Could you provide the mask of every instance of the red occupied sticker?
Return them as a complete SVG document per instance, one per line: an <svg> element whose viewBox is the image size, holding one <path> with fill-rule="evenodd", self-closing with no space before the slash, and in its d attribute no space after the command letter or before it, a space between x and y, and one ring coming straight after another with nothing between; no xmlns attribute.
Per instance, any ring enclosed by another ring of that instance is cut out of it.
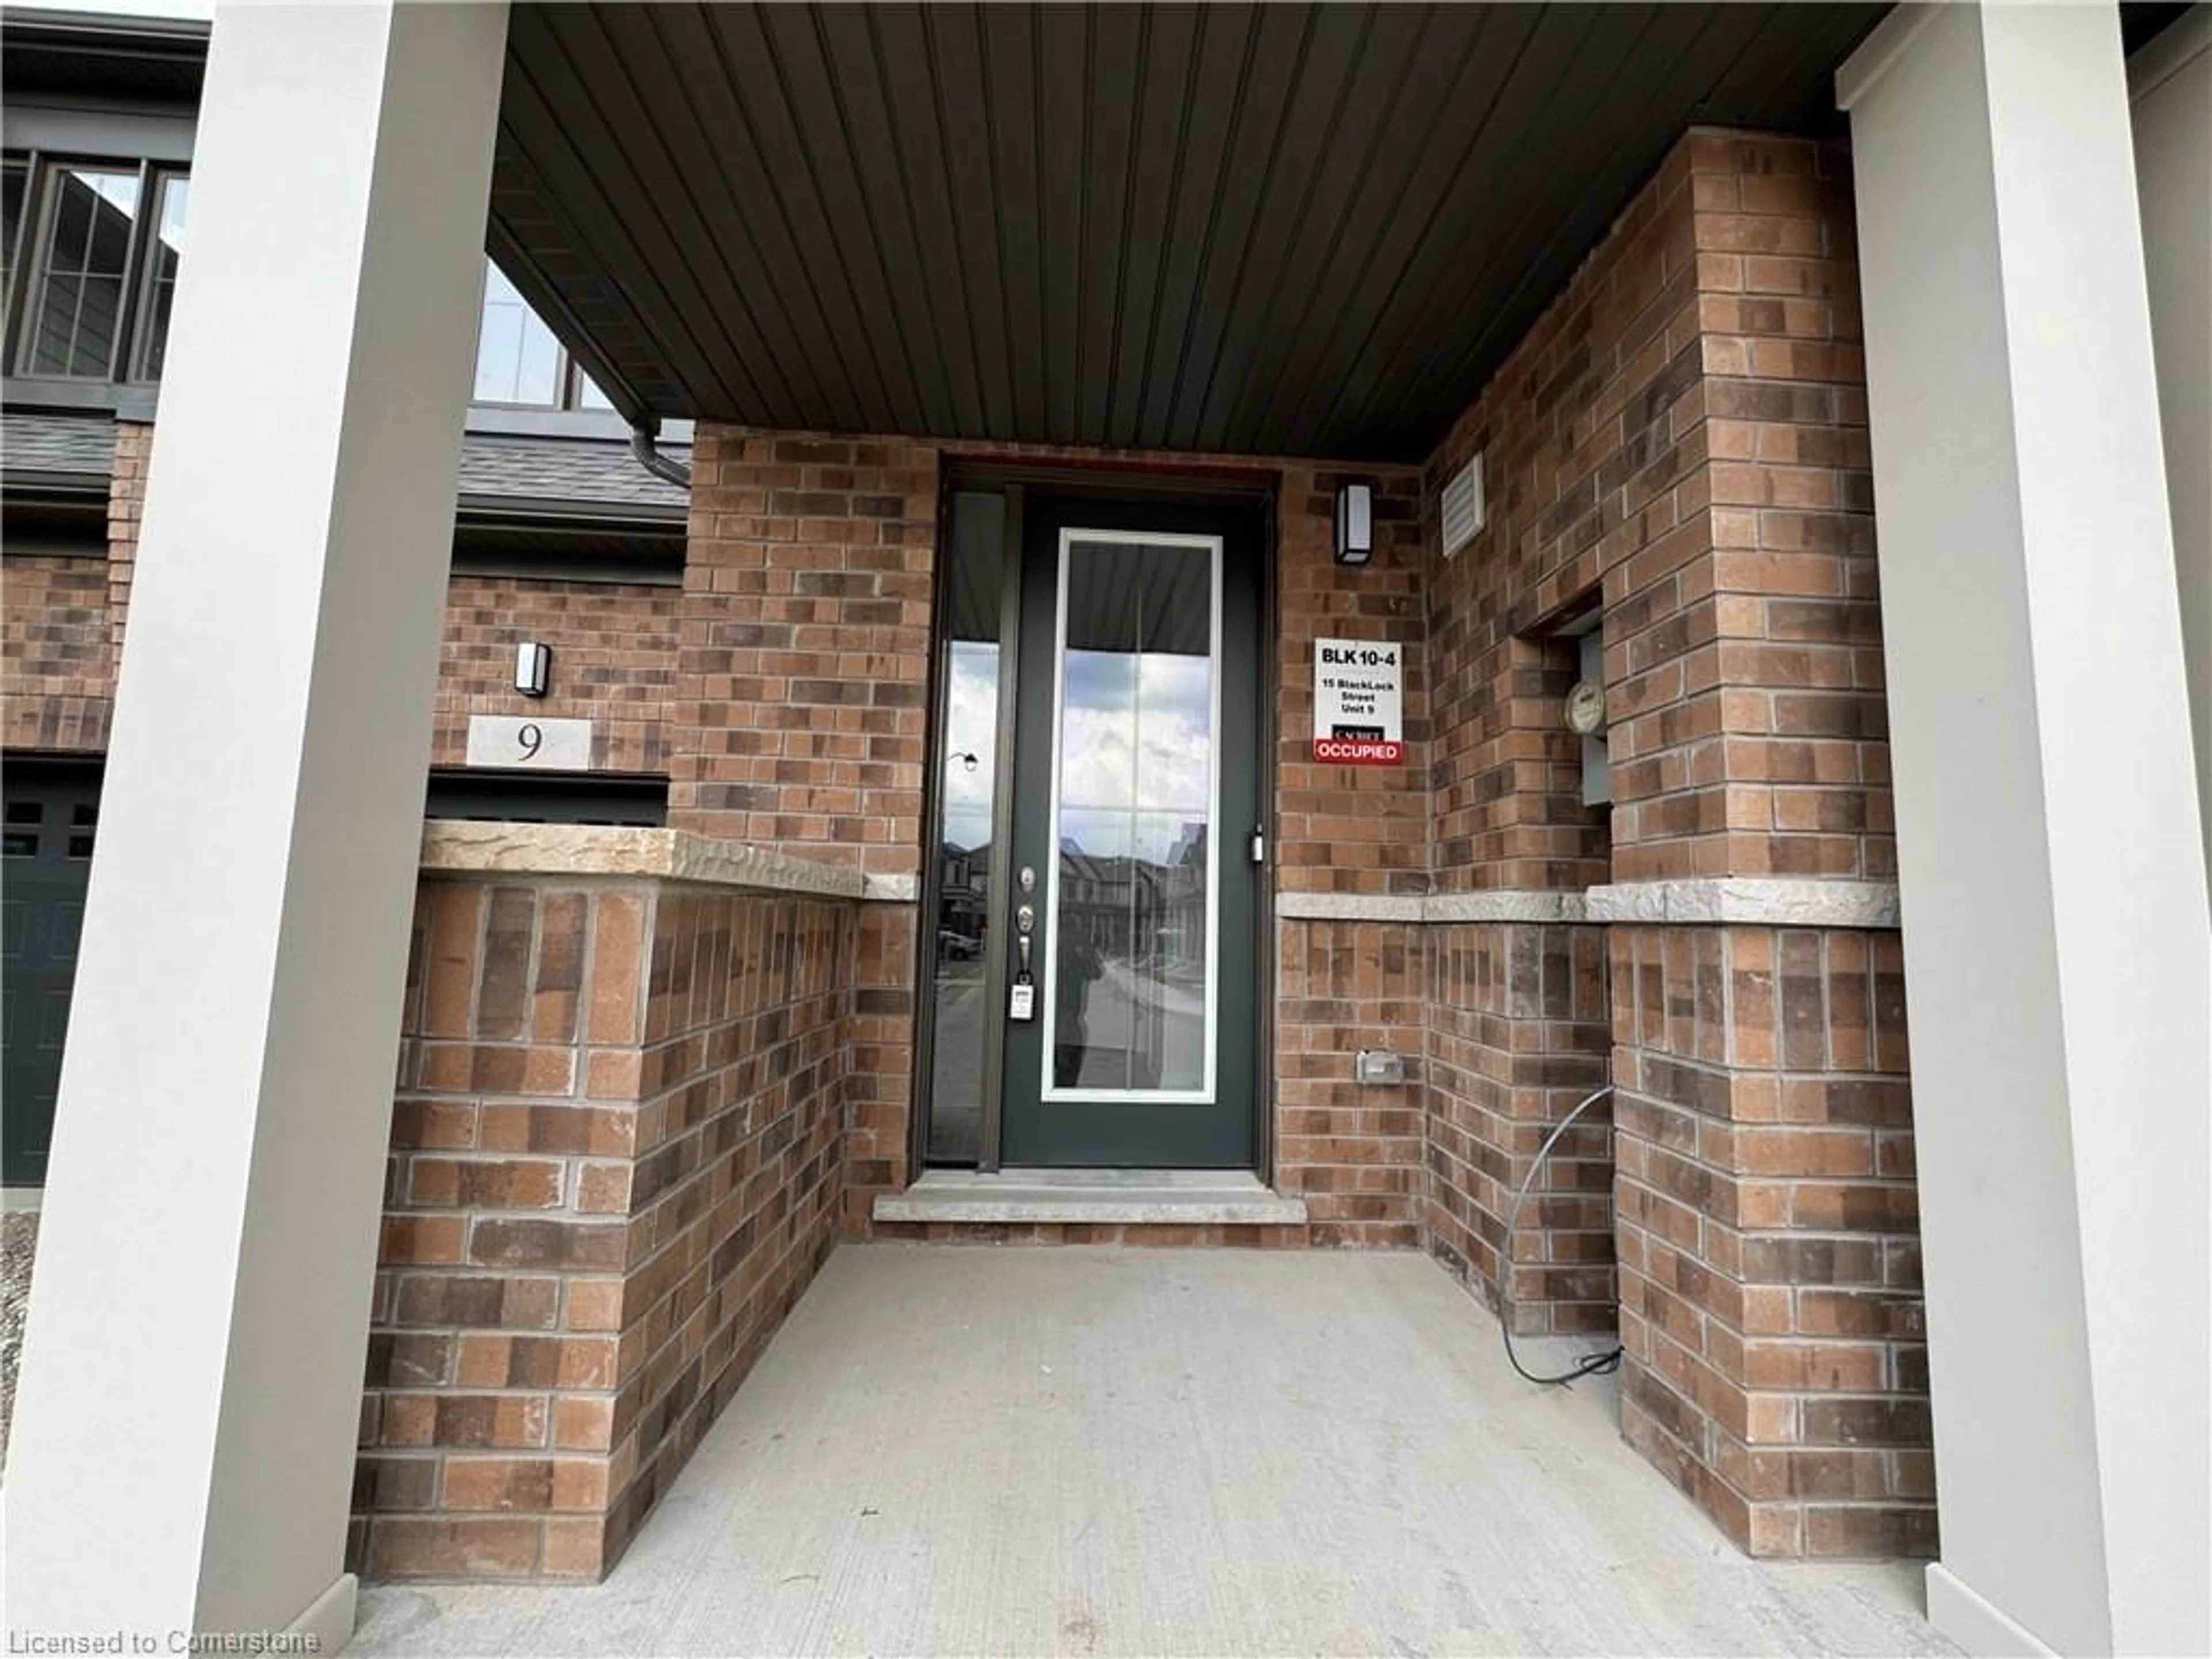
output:
<svg viewBox="0 0 2212 1659"><path fill-rule="evenodd" d="M1389 765L1402 763L1403 744L1396 739L1372 738L1316 738L1313 747L1314 757L1317 762L1335 764L1370 765Z"/></svg>

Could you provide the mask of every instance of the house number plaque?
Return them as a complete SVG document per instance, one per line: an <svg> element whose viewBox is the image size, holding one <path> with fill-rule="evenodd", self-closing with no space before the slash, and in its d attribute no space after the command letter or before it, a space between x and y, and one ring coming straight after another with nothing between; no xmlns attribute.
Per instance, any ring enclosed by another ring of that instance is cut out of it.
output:
<svg viewBox="0 0 2212 1659"><path fill-rule="evenodd" d="M591 769L592 722L587 719L479 714L471 716L467 730L466 764L477 768L581 772Z"/></svg>

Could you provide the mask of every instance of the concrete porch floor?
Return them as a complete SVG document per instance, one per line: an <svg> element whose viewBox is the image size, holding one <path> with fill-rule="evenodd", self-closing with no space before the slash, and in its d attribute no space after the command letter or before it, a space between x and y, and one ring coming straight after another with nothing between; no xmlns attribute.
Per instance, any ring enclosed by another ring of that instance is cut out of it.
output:
<svg viewBox="0 0 2212 1659"><path fill-rule="evenodd" d="M616 1571L597 1588L373 1586L363 1592L354 1651L364 1654L1913 1654L1955 1652L1923 1619L1917 1565L1752 1563L1618 1439L1609 1384L1539 1391L1509 1371L1492 1317L1427 1257L1405 1254L873 1244L839 1249Z"/></svg>

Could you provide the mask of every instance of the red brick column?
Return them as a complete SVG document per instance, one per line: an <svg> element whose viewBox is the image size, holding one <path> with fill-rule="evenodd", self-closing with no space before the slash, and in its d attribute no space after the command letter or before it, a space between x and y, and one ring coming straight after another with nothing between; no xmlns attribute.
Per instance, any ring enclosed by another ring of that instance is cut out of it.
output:
<svg viewBox="0 0 2212 1659"><path fill-rule="evenodd" d="M371 1327L351 1553L372 1577L597 1577L616 1561L831 1248L843 1166L842 1120L855 906L848 901L635 878L426 873L420 892L404 1024L386 1221Z"/></svg>
<svg viewBox="0 0 2212 1659"><path fill-rule="evenodd" d="M1431 462L1433 489L1470 453L1485 452L1491 525L1453 563L1431 563L1439 893L1492 894L1517 916L1440 935L1431 1158L1435 1247L1486 1280L1494 1273L1498 1207L1541 1133L1593 1073L1595 1027L1551 1012L1589 1012L1530 962L1588 957L1571 926L1516 933L1535 897L1589 890L1587 915L1607 923L1626 1431L1746 1546L1765 1554L1925 1552L1933 1538L1893 876L1894 863L1849 183L1840 153L1814 143L1693 131L1680 146ZM1569 793L1579 770L1555 700L1567 674L1558 628L1594 606L1602 620L1613 806L1592 815ZM1585 1139L1538 1209L1532 1254L1561 1267L1523 1323L1543 1329L1591 1285L1577 1275L1594 1146Z"/></svg>
<svg viewBox="0 0 2212 1659"><path fill-rule="evenodd" d="M1899 938L1893 931L1758 927L1618 927L1612 929L1618 1053L1621 1332L1630 1356L1623 1391L1626 1437L1718 1520L1739 1544L1759 1555L1931 1554L1935 1511Z"/></svg>
<svg viewBox="0 0 2212 1659"><path fill-rule="evenodd" d="M911 877L919 872L936 499L936 453L921 443L768 433L702 424L693 449L693 495L672 720L670 826L795 852L881 875Z"/></svg>
<svg viewBox="0 0 2212 1659"><path fill-rule="evenodd" d="M1809 143L1700 133L1688 140L1711 551L1679 573L1681 705L1638 708L1613 736L1619 777L1659 790L1616 820L1615 879L1722 878L1668 899L1674 926L1618 925L1613 944L1626 1433L1747 1547L1760 1555L1933 1553L1935 1530L1899 953L1887 880L1895 872L1849 180L1840 153ZM1643 686L1667 681L1672 622L1652 616L1642 631L1608 641L1608 664Z"/></svg>
<svg viewBox="0 0 2212 1659"><path fill-rule="evenodd" d="M874 1194L907 1185L915 998L915 901L921 872L938 477L937 449L921 441L833 437L701 424L693 451L693 494L670 725L670 826L797 853L860 870L884 884L885 902L869 905L860 924L846 1113L844 1225L864 1233Z"/></svg>

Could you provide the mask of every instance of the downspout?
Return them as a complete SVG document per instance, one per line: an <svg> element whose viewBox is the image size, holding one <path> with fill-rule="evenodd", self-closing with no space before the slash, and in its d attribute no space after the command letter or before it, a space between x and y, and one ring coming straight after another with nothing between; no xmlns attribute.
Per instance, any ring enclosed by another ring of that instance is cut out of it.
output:
<svg viewBox="0 0 2212 1659"><path fill-rule="evenodd" d="M647 416L632 423L629 442L630 452L641 465L656 477L670 483L688 489L692 481L690 467L662 453L656 446L659 422L657 416Z"/></svg>

